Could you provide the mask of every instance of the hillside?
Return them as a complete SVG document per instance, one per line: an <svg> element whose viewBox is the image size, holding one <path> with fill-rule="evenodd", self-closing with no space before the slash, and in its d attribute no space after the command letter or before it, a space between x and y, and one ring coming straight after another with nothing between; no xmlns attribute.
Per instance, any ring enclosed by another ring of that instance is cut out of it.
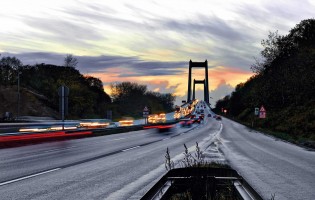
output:
<svg viewBox="0 0 315 200"><path fill-rule="evenodd" d="M155 92L148 91L146 85L139 85L135 83L126 82L113 84L111 89L115 90L115 95L111 98L104 90L102 80L89 76L84 76L74 67L57 66L43 63L31 66L22 64L16 57L2 57L0 60L0 101L2 102L0 108L0 115L3 115L7 111L12 113L15 118L17 115L17 82L18 78L17 74L20 74L20 86L21 90L20 109L20 115L43 116L58 118L59 102L58 88L63 85L69 87L68 108L68 114L65 119L103 118L107 118L107 112L112 114L113 119L118 120L125 116L133 117L137 118L142 117L142 111L145 105L150 107L152 112L168 112L172 110L175 97L171 94L162 94Z"/></svg>
<svg viewBox="0 0 315 200"><path fill-rule="evenodd" d="M256 62L252 67L253 71L257 73L246 82L238 85L233 93L218 101L216 105L216 111L220 113L222 108L227 110L228 116L256 128L262 128L285 139L297 142L304 143L311 140L315 141L315 45L315 18L302 21L290 30L289 34L284 36L278 35L277 32L269 34L268 39L261 41L264 48L261 54L262 60ZM267 109L267 119L259 119L254 114L254 108L263 106Z"/></svg>
<svg viewBox="0 0 315 200"><path fill-rule="evenodd" d="M51 117L57 120L59 116L58 112L47 106L44 102L48 100L45 97L35 93L25 88L20 88L20 116L30 116L47 117ZM1 118L5 112L11 112L13 116L17 116L18 97L17 88L16 86L11 86L3 87L5 86L0 86L0 108Z"/></svg>

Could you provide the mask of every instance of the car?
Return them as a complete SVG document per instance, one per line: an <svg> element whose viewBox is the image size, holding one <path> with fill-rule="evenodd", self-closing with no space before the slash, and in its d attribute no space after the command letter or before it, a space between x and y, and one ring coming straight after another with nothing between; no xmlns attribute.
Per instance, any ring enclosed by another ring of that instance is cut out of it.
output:
<svg viewBox="0 0 315 200"><path fill-rule="evenodd" d="M91 129L102 128L106 128L109 124L110 120L106 119L82 119L80 122L80 128L87 128Z"/></svg>
<svg viewBox="0 0 315 200"><path fill-rule="evenodd" d="M117 128L119 126L114 122L110 122L108 126L105 128Z"/></svg>
<svg viewBox="0 0 315 200"><path fill-rule="evenodd" d="M193 123L194 122L190 119L182 119L180 122L181 127L190 127Z"/></svg>
<svg viewBox="0 0 315 200"><path fill-rule="evenodd" d="M165 124L163 125L159 125L156 127L159 133L172 133L174 130L174 125Z"/></svg>
<svg viewBox="0 0 315 200"><path fill-rule="evenodd" d="M134 120L132 117L123 117L123 119L119 121L120 126L133 126Z"/></svg>
<svg viewBox="0 0 315 200"><path fill-rule="evenodd" d="M152 114L148 116L148 123L152 124L157 123L157 121L158 115L156 114Z"/></svg>
<svg viewBox="0 0 315 200"><path fill-rule="evenodd" d="M201 117L197 118L198 117L192 119L193 121L193 123L197 123L200 124L202 119L199 118Z"/></svg>
<svg viewBox="0 0 315 200"><path fill-rule="evenodd" d="M211 114L209 112L208 117L211 117Z"/></svg>
<svg viewBox="0 0 315 200"><path fill-rule="evenodd" d="M199 117L200 120L204 120L204 115L202 113Z"/></svg>
<svg viewBox="0 0 315 200"><path fill-rule="evenodd" d="M218 115L216 116L216 120L222 120L222 117Z"/></svg>
<svg viewBox="0 0 315 200"><path fill-rule="evenodd" d="M157 123L165 123L166 121L166 114L164 113L162 113L158 115L157 119Z"/></svg>

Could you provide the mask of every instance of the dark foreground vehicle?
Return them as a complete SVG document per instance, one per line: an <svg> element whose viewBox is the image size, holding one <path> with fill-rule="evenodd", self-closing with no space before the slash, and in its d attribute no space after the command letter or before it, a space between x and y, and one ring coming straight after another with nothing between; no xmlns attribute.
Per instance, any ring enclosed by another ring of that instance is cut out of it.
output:
<svg viewBox="0 0 315 200"><path fill-rule="evenodd" d="M216 120L222 120L222 117L218 115L216 116Z"/></svg>

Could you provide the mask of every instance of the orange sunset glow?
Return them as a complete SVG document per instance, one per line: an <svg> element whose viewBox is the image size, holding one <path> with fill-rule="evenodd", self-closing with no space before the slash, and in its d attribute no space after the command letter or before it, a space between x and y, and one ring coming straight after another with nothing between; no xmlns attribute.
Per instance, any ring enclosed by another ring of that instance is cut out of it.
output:
<svg viewBox="0 0 315 200"><path fill-rule="evenodd" d="M148 85L150 90L157 92L170 92L179 97L184 98L187 92L188 78L188 68L187 66L187 70L183 70L183 74L179 76L168 75L163 77L151 76L142 76L138 77L136 76L122 77L117 72L115 68L111 69L108 69L106 73L98 73L88 74L101 79L104 84L104 89L106 93L111 94L110 83L129 81L130 82L136 82L140 84ZM251 77L253 73L244 70L238 69L231 67L218 66L209 69L209 90L215 90L222 84L226 84L234 87L238 84L245 81ZM193 79L204 79L204 70L198 69L193 71ZM203 90L203 86L196 85L196 90ZM186 65L188 66L188 61Z"/></svg>

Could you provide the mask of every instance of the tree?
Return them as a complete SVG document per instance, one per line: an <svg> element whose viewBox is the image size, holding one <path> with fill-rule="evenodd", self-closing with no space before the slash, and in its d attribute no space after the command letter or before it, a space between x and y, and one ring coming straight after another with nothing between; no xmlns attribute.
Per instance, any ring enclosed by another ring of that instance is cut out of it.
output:
<svg viewBox="0 0 315 200"><path fill-rule="evenodd" d="M123 82L121 83L111 84L110 86L111 88L113 100L117 102L125 101L129 98L138 98L142 96L146 93L147 89L147 86L145 85L140 85L136 83L128 82Z"/></svg>
<svg viewBox="0 0 315 200"><path fill-rule="evenodd" d="M77 66L78 62L76 58L71 54L67 54L64 60L64 66L66 67L70 67L75 68Z"/></svg>
<svg viewBox="0 0 315 200"><path fill-rule="evenodd" d="M266 127L273 130L286 132L294 135L298 134L309 135L314 134L314 130L315 118L314 112L315 92L315 19L308 19L302 21L290 30L289 34L282 36L278 35L278 32L273 33L269 33L268 38L260 42L264 48L261 52L262 59L256 62L252 67L252 70L257 73L245 83L237 86L235 92L232 93L230 98L223 99L217 102L217 111L224 106L230 107L231 115L241 120L251 120L253 108L262 105L268 109L268 119L259 121L261 127Z"/></svg>
<svg viewBox="0 0 315 200"><path fill-rule="evenodd" d="M256 58L255 59L256 62L251 66L252 71L256 73L261 73L272 63L279 53L278 45L277 45L279 41L281 38L282 37L278 35L278 31L274 32L269 32L268 39L265 39L261 41L261 44L264 48L261 52L262 59L260 60Z"/></svg>
<svg viewBox="0 0 315 200"><path fill-rule="evenodd" d="M4 85L12 85L16 83L17 78L18 74L20 71L20 67L24 66L23 65L21 61L15 57L2 57L0 61L0 83Z"/></svg>
<svg viewBox="0 0 315 200"><path fill-rule="evenodd" d="M129 82L123 82L121 83L111 84L111 90L113 101L113 105L115 105L115 117L120 117L117 115L127 115L135 117L141 117L144 106L149 106L151 113L167 112L172 110L173 108L175 97L174 95L168 93L166 94L162 94L155 92L147 91L147 86Z"/></svg>

